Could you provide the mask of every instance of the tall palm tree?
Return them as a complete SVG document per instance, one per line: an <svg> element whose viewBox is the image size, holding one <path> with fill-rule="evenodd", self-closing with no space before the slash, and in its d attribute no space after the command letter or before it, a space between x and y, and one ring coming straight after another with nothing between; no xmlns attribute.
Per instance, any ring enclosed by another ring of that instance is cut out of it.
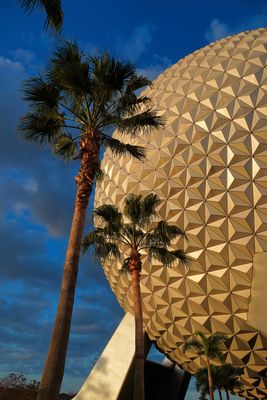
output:
<svg viewBox="0 0 267 400"><path fill-rule="evenodd" d="M194 334L192 339L185 342L184 347L184 351L191 349L195 350L198 353L196 354L205 356L207 369L210 399L214 400L214 396L213 393L214 391L212 375L211 366L210 360L216 359L224 362L225 357L222 353L221 345L227 341L227 337L224 335L219 333L215 333L208 337L206 337L202 332L198 331Z"/></svg>
<svg viewBox="0 0 267 400"><path fill-rule="evenodd" d="M99 160L101 148L107 146L118 156L127 154L139 159L144 158L144 149L112 138L109 134L112 129L116 128L129 138L133 138L142 131L162 126L162 121L150 107L149 98L144 96L137 97L134 92L150 84L149 80L137 74L132 64L118 61L106 53L102 55L93 57L85 57L75 43L66 41L58 46L46 68L43 76L34 77L25 81L23 91L25 100L29 102L29 112L22 117L19 127L19 131L27 141L50 146L55 154L67 160L74 159L81 161L79 172L75 178L77 189L75 207L66 255L61 291L58 308L49 350L41 382L38 400L52 400L57 399L63 375L70 328L75 289L84 224L88 203L96 176L100 173Z"/></svg>
<svg viewBox="0 0 267 400"><path fill-rule="evenodd" d="M178 261L184 263L188 263L189 259L185 254L183 250L170 250L171 241L180 236L186 237L184 232L176 226L170 225L163 220L153 224L153 220L156 214L156 207L159 203L159 198L154 194L150 194L143 198L139 195L129 194L124 201L123 215L115 206L106 204L95 209L94 214L99 221L96 228L85 236L82 247L85 252L92 247L94 255L102 259L109 257L114 258L121 261L123 270L131 272L134 301L135 329L135 343L136 347L135 356L135 373L134 400L144 400L144 345L143 324L142 307L140 287L140 275L142 268L142 254L147 253L150 259L153 257L158 260L164 265L169 266ZM128 248L126 254L122 254L118 245L123 244Z"/></svg>
<svg viewBox="0 0 267 400"><path fill-rule="evenodd" d="M46 31L49 27L52 31L59 32L62 27L63 17L63 13L61 5L61 0L19 0L22 8L27 12L30 13L36 8L40 8L45 10L46 15L45 26Z"/></svg>

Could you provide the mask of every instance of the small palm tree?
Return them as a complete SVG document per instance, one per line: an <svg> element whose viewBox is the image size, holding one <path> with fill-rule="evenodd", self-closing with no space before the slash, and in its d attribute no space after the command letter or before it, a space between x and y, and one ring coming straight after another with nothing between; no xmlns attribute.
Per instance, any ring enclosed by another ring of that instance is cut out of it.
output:
<svg viewBox="0 0 267 400"><path fill-rule="evenodd" d="M222 390L225 390L227 400L230 400L229 392L233 393L235 389L242 389L242 384L240 381L240 377L243 372L243 367L236 367L228 363L226 363L219 366L211 365L211 372L213 384L213 390L217 389L219 393L220 400L222 400ZM205 395L209 393L208 376L207 367L199 369L195 374L196 382L196 388L200 393L200 398L205 400Z"/></svg>
<svg viewBox="0 0 267 400"><path fill-rule="evenodd" d="M45 29L46 30L49 28L55 32L59 32L62 27L63 17L63 13L61 5L61 0L19 0L22 8L27 12L30 13L36 8L44 9L46 14Z"/></svg>
<svg viewBox="0 0 267 400"><path fill-rule="evenodd" d="M86 58L75 43L66 41L59 45L45 70L44 77L39 76L28 79L24 84L24 99L29 102L29 112L20 120L19 131L27 141L50 146L54 154L66 160L79 160L80 164L79 172L75 178L77 189L75 207L65 261L61 292L56 319L37 400L52 400L57 399L63 375L69 335L83 231L87 207L95 179L100 173L100 161L101 148L108 147L118 156L127 154L141 160L144 156L144 149L111 137L110 132L116 128L130 138L134 138L139 132L162 126L161 120L149 106L149 98L144 96L137 97L135 91L151 83L148 79L137 74L132 64L119 61L107 54Z"/></svg>
<svg viewBox="0 0 267 400"><path fill-rule="evenodd" d="M206 367L203 368L197 369L199 370L195 373L196 385L196 390L201 393L199 399L201 400L205 400L206 398L206 394L210 393L209 392L208 378L207 369ZM213 383L215 382L213 377ZM213 371L212 370L212 374L213 376ZM220 396L220 400L222 400L221 398Z"/></svg>
<svg viewBox="0 0 267 400"><path fill-rule="evenodd" d="M225 363L217 368L217 372L216 376L217 382L217 386L224 390L225 390L226 394L227 400L230 400L230 396L228 392L233 393L235 389L240 389L242 388L242 384L240 381L240 376L242 375L244 368L242 367L236 367L228 363Z"/></svg>
<svg viewBox="0 0 267 400"><path fill-rule="evenodd" d="M136 346L135 359L135 373L134 400L144 400L144 344L142 307L140 287L140 274L142 267L142 256L144 252L148 254L150 259L153 257L161 262L164 266L169 266L178 260L184 263L188 263L189 259L182 250L170 250L171 241L180 236L185 237L184 232L176 226L170 225L164 221L160 221L152 226L153 220L156 214L156 207L159 203L159 198L154 194L150 194L143 198L139 195L130 194L126 198L124 203L123 214L114 206L106 204L95 209L94 214L97 218L99 223L97 227L86 235L83 241L83 251L88 251L92 246L94 255L104 260L108 257L120 260L122 264L122 269L131 272L134 301L135 329L135 342ZM120 244L125 244L127 251L127 255L121 254L119 247Z"/></svg>
<svg viewBox="0 0 267 400"><path fill-rule="evenodd" d="M184 347L184 351L191 349L195 350L198 355L204 355L206 359L207 370L210 399L214 400L214 396L213 393L214 391L212 375L210 360L216 359L224 362L224 356L221 350L221 345L227 341L227 337L219 333L215 333L208 337L207 337L201 332L199 331L194 334L192 339L185 342Z"/></svg>

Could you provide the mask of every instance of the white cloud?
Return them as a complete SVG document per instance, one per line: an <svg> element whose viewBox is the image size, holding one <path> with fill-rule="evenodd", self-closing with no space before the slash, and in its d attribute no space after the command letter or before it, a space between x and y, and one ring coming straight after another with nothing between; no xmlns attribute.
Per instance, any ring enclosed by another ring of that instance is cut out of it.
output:
<svg viewBox="0 0 267 400"><path fill-rule="evenodd" d="M137 70L139 74L144 76L151 80L153 80L161 73L165 70L165 67L161 64L156 64L154 65L150 65L146 67L142 68L138 68L138 70Z"/></svg>
<svg viewBox="0 0 267 400"><path fill-rule="evenodd" d="M152 80L154 79L160 74L168 67L174 63L166 56L160 56L154 53L152 61L154 61L149 65L143 68L138 68L138 73L147 77Z"/></svg>
<svg viewBox="0 0 267 400"><path fill-rule="evenodd" d="M218 19L216 18L211 21L208 31L205 33L205 37L209 42L213 42L218 40L224 37L231 35L231 31L229 27L224 23Z"/></svg>
<svg viewBox="0 0 267 400"><path fill-rule="evenodd" d="M153 33L155 29L152 25L144 25L135 27L132 33L127 40L119 38L118 41L118 49L120 54L125 58L134 61L138 60L140 56L144 53L147 47L151 42Z"/></svg>
<svg viewBox="0 0 267 400"><path fill-rule="evenodd" d="M238 24L234 26L230 26L226 23L216 18L211 21L209 28L204 35L208 42L212 42L228 36L236 34L243 31L261 28L267 26L267 5L263 5L260 10L258 6L258 12L245 19L242 20L242 23L238 23Z"/></svg>
<svg viewBox="0 0 267 400"><path fill-rule="evenodd" d="M117 51L124 59L133 61L134 62L138 60L142 54L146 52L148 47L152 41L155 27L149 24L140 26L134 28L132 32L129 36L127 40L121 37L117 39ZM173 63L167 56L161 56L157 54L153 54L149 64L137 69L138 73L147 77L152 80L154 79L168 67Z"/></svg>
<svg viewBox="0 0 267 400"><path fill-rule="evenodd" d="M29 192L34 193L32 192L37 192L38 188L38 185L36 180L29 178L27 179L25 179L22 183L23 187Z"/></svg>
<svg viewBox="0 0 267 400"><path fill-rule="evenodd" d="M20 61L22 64L27 65L31 65L35 60L35 56L31 51L21 48L17 48L16 50L11 52L11 53L16 61Z"/></svg>
<svg viewBox="0 0 267 400"><path fill-rule="evenodd" d="M19 61L13 61L8 58L6 58L2 56L0 56L0 67L1 69L10 70L14 72L22 72L24 69L22 65Z"/></svg>

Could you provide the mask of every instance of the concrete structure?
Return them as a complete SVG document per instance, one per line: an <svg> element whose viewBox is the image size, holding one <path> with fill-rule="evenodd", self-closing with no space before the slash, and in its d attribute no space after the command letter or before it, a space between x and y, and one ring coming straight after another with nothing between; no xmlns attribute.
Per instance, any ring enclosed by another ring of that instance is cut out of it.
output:
<svg viewBox="0 0 267 400"><path fill-rule="evenodd" d="M87 379L74 399L77 400L117 400L120 392L127 377L127 374L131 367L133 361L135 349L135 342L134 335L135 331L134 326L134 319L130 313L127 313L98 360Z"/></svg>
<svg viewBox="0 0 267 400"><path fill-rule="evenodd" d="M101 164L106 176L97 186L95 205L110 203L120 207L127 193L140 193L145 195L153 191L160 197L161 203L158 209L159 217L177 225L185 230L189 239L186 250L194 260L189 270L182 266L166 269L156 261L151 264L145 254L141 282L145 328L149 336L166 355L193 374L200 366L204 366L204 360L193 352L185 355L182 350L182 344L198 329L208 335L218 331L230 336L230 344L227 353L227 361L236 365L245 366L242 381L244 388L240 393L248 397L267 398L266 362L267 348L266 290L267 233L267 29L259 29L223 39L189 55L162 73L144 93L152 98L153 103L166 122L165 129L137 138L134 143L146 147L147 155L143 163L125 157L118 159L107 151ZM106 262L104 267L108 280L120 303L126 311L133 312L133 299L130 277L119 273L120 264ZM173 247L182 246L183 242L173 243Z"/></svg>
<svg viewBox="0 0 267 400"><path fill-rule="evenodd" d="M133 392L135 339L134 336L135 329L133 316L129 313L127 313L116 330L82 387L73 400L131 400ZM151 362L146 362L145 366L146 400L177 400L179 395L179 400L183 400L190 378L185 375L184 371L166 359L162 365ZM146 335L145 344L146 354L148 354L151 344Z"/></svg>

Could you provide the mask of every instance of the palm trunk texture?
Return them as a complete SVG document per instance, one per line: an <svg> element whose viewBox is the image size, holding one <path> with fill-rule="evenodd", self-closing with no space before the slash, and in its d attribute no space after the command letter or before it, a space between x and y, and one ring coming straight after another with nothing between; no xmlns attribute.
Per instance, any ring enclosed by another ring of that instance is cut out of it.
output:
<svg viewBox="0 0 267 400"><path fill-rule="evenodd" d="M77 191L74 212L66 255L63 274L61 290L57 312L47 358L45 364L38 394L36 400L58 400L61 384L63 377L69 338L77 277L80 254L80 251L87 208L92 189L99 152L99 141L95 140L92 134L88 133L83 136L80 145L80 154L81 164L79 173L75 178L77 185Z"/></svg>
<svg viewBox="0 0 267 400"><path fill-rule="evenodd" d="M140 287L140 274L142 263L141 265L140 254L134 249L131 254L130 267L132 278L132 282L134 301L135 327L135 366L134 389L134 395L133 400L145 400L144 379L144 339L143 324L142 305Z"/></svg>
<svg viewBox="0 0 267 400"><path fill-rule="evenodd" d="M210 363L208 357L207 358L207 366L208 378L209 392L210 396L210 400L214 400L213 386L211 370Z"/></svg>

